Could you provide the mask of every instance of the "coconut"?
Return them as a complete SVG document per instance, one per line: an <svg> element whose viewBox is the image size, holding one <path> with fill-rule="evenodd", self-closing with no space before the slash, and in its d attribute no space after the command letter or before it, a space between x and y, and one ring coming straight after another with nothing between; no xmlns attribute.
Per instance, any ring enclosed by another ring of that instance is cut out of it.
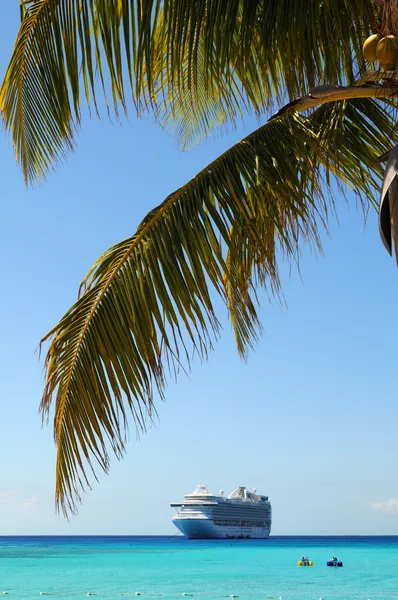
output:
<svg viewBox="0 0 398 600"><path fill-rule="evenodd" d="M374 34L367 38L363 45L363 55L366 61L374 62L377 60L376 49L377 44L380 39L380 35Z"/></svg>
<svg viewBox="0 0 398 600"><path fill-rule="evenodd" d="M398 56L398 38L392 35L388 35L379 41L376 46L376 56L380 63L380 66L386 70L395 70Z"/></svg>

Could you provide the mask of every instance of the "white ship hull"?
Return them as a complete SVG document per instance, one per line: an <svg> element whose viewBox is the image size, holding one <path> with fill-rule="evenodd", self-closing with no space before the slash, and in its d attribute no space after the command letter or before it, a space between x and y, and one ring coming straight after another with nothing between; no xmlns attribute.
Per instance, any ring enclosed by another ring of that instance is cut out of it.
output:
<svg viewBox="0 0 398 600"><path fill-rule="evenodd" d="M216 525L211 519L201 518L188 518L177 515L173 519L173 523L181 532L185 536L190 539L238 539L242 538L253 539L264 539L269 537L270 531L270 527L264 527L224 525Z"/></svg>

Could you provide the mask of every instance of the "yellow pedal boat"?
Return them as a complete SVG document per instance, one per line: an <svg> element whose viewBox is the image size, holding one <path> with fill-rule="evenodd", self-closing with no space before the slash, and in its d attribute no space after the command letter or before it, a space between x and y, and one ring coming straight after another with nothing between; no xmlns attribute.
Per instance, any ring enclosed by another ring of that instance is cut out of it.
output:
<svg viewBox="0 0 398 600"><path fill-rule="evenodd" d="M298 566L313 566L313 562L310 560L306 559L302 560L304 559L300 560L297 563Z"/></svg>

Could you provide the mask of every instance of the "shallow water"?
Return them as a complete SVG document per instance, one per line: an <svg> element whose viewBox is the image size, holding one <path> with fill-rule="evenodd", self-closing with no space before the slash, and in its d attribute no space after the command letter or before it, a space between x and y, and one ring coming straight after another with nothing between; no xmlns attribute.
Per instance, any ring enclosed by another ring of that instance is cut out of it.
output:
<svg viewBox="0 0 398 600"><path fill-rule="evenodd" d="M175 537L0 537L0 592L7 591L10 600L25 600L48 594L61 600L86 597L88 593L95 594L99 600L134 597L138 591L142 598L161 597L165 600L180 598L185 594L201 600L219 599L236 595L242 600L265 599L282 600L347 600L352 599L389 600L398 599L398 537L272 537L267 540L194 540ZM328 568L325 561L335 555L344 562L344 568ZM314 561L314 567L298 567L297 562L304 554Z"/></svg>

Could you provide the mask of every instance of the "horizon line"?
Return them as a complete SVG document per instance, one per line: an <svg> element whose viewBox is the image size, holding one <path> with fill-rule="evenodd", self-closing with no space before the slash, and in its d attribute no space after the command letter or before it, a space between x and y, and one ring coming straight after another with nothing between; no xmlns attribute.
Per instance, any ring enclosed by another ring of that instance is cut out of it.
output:
<svg viewBox="0 0 398 600"><path fill-rule="evenodd" d="M0 534L0 538L35 538L42 537L75 538L116 538L144 538L189 539L182 535L164 534L95 534L53 534ZM398 538L398 533L396 534L279 534L271 535L267 538L261 539L251 538L242 541L264 541L274 538L345 538L349 537L356 538L383 537ZM193 540L197 541L201 540Z"/></svg>

